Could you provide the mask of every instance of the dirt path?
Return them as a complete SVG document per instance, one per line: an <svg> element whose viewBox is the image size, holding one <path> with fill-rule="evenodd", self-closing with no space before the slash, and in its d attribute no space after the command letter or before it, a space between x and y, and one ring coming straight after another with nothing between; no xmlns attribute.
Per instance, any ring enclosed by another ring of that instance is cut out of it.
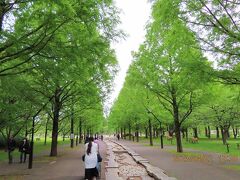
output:
<svg viewBox="0 0 240 180"><path fill-rule="evenodd" d="M191 157L179 156L169 152L165 150L161 150L160 148L155 146L153 147L147 146L140 143L130 142L131 141L120 140L119 142L128 147L132 149L143 157L149 160L150 163L166 171L169 176L175 177L179 180L214 180L212 179L219 180L239 180L240 172L238 171L225 168L226 165L233 164L239 164L239 157L238 160L225 157L220 157L216 154L213 156L209 156L208 157L209 153L200 155L195 157Z"/></svg>
<svg viewBox="0 0 240 180"><path fill-rule="evenodd" d="M66 148L58 153L61 155L57 158L50 158L46 156L35 158L32 170L27 169L27 163L23 164L15 163L11 165L5 164L0 164L0 179L16 179L20 180L24 179L29 180L56 180L54 179L61 180L79 180L83 179L84 175L84 163L81 158L84 152L84 146L80 145L73 149L69 148ZM106 146L104 142L100 142L100 151L104 161L106 154ZM102 165L102 178L100 179L105 179L104 174L104 165Z"/></svg>

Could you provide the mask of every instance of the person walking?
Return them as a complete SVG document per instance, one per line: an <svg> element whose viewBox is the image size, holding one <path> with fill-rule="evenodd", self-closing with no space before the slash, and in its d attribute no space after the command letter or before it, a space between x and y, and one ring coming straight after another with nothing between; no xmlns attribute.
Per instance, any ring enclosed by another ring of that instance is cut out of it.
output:
<svg viewBox="0 0 240 180"><path fill-rule="evenodd" d="M8 145L7 143L8 147L8 154L9 164L12 164L13 160L12 152L13 152L16 146L16 142L13 137L12 134L8 140Z"/></svg>
<svg viewBox="0 0 240 180"><path fill-rule="evenodd" d="M89 142L85 144L85 161L84 159L85 165L85 179L89 180L93 180L93 179L98 177L99 174L98 173L97 167L98 159L97 155L98 153L98 144L94 143L94 141L93 137L90 137L89 140Z"/></svg>
<svg viewBox="0 0 240 180"><path fill-rule="evenodd" d="M20 157L20 163L24 162L25 164L26 160L27 154L29 154L30 146L29 142L26 136L22 141L19 147Z"/></svg>

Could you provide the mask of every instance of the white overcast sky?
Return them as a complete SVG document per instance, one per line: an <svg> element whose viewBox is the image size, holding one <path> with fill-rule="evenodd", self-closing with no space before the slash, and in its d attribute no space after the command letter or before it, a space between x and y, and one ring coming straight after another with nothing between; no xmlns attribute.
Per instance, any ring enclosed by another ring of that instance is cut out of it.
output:
<svg viewBox="0 0 240 180"><path fill-rule="evenodd" d="M122 11L120 16L122 24L118 25L128 36L126 39L116 44L111 45L116 51L117 58L120 66L120 70L114 81L114 90L111 95L110 97L111 97L109 101L108 106L113 103L114 99L116 99L123 85L127 70L132 60L131 51L137 51L140 44L144 41L145 31L145 26L147 22L149 19L151 12L151 4L146 0L115 0L116 6Z"/></svg>

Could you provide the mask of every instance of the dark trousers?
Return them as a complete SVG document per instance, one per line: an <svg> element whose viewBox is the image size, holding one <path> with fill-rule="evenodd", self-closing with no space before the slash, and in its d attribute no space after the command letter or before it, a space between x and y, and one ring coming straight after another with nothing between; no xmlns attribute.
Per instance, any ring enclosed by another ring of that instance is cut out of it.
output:
<svg viewBox="0 0 240 180"><path fill-rule="evenodd" d="M20 152L20 163L24 162L25 164L26 160L26 156L27 158L26 152ZM23 159L24 157L24 161L22 161Z"/></svg>
<svg viewBox="0 0 240 180"><path fill-rule="evenodd" d="M13 158L12 153L13 151L8 150L8 154L9 164L12 164Z"/></svg>

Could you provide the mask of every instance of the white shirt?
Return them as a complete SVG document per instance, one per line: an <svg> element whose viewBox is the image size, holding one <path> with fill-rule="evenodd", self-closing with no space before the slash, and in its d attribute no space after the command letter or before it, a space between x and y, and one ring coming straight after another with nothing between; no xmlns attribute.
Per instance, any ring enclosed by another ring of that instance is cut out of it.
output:
<svg viewBox="0 0 240 180"><path fill-rule="evenodd" d="M97 157L98 149L98 144L97 144L93 142L92 143L91 152L88 156L87 153L88 143L85 144L85 168L88 169L95 168L97 165L98 161Z"/></svg>

